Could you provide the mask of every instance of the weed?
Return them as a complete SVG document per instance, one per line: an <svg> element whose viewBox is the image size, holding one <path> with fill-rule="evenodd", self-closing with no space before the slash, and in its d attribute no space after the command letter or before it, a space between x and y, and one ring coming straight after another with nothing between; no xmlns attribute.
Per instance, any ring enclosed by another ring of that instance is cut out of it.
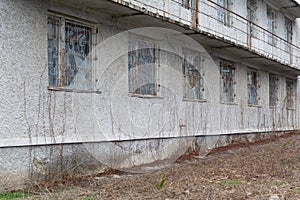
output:
<svg viewBox="0 0 300 200"><path fill-rule="evenodd" d="M0 200L13 200L19 198L25 198L29 196L29 194L28 193L20 192L0 192Z"/></svg>
<svg viewBox="0 0 300 200"><path fill-rule="evenodd" d="M222 179L221 184L226 185L237 185L241 183L241 181L239 180L223 180Z"/></svg>
<svg viewBox="0 0 300 200"><path fill-rule="evenodd" d="M277 181L272 181L271 184L275 186L279 186L285 184L283 182Z"/></svg>
<svg viewBox="0 0 300 200"><path fill-rule="evenodd" d="M161 190L165 182L166 177L167 176L163 175L160 182L156 184L156 188L160 190L160 188Z"/></svg>
<svg viewBox="0 0 300 200"><path fill-rule="evenodd" d="M92 197L85 197L80 200L96 200Z"/></svg>

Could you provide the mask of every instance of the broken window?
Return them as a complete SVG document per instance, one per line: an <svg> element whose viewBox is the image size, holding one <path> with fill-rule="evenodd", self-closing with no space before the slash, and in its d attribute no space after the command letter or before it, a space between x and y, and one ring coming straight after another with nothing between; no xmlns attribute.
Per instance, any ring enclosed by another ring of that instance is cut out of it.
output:
<svg viewBox="0 0 300 200"><path fill-rule="evenodd" d="M157 95L157 71L159 56L157 44L152 40L140 37L136 37L131 35L129 39L128 62L128 82L129 92L134 94L151 95Z"/></svg>
<svg viewBox="0 0 300 200"><path fill-rule="evenodd" d="M291 51L291 47L293 36L292 21L292 20L285 18L285 38L287 42L285 46L285 50L290 53Z"/></svg>
<svg viewBox="0 0 300 200"><path fill-rule="evenodd" d="M181 5L186 8L189 9L193 7L194 0L182 0L182 1Z"/></svg>
<svg viewBox="0 0 300 200"><path fill-rule="evenodd" d="M235 100L235 83L236 85L235 78L235 67L234 63L228 61L222 60L220 62L220 67L221 87L221 101L224 102L234 102Z"/></svg>
<svg viewBox="0 0 300 200"><path fill-rule="evenodd" d="M291 79L287 79L286 82L286 95L287 107L288 109L292 109L294 108L295 94L295 88L294 81Z"/></svg>
<svg viewBox="0 0 300 200"><path fill-rule="evenodd" d="M231 18L230 14L231 4L231 0L217 0L218 6L219 4L217 11L217 13L218 21L227 26L230 26L231 24Z"/></svg>
<svg viewBox="0 0 300 200"><path fill-rule="evenodd" d="M183 68L182 66L184 81L184 98L188 99L192 99L203 100L204 98L204 85L202 71L202 67L203 59L200 54L201 53L191 50L185 50L187 49L183 50Z"/></svg>
<svg viewBox="0 0 300 200"><path fill-rule="evenodd" d="M276 11L269 6L267 6L267 28L269 32L268 35L268 43L275 46L276 44L275 32L276 28L276 21L277 15Z"/></svg>
<svg viewBox="0 0 300 200"><path fill-rule="evenodd" d="M269 77L269 106L275 107L276 105L277 107L278 97L278 77L274 74L270 74Z"/></svg>
<svg viewBox="0 0 300 200"><path fill-rule="evenodd" d="M258 105L258 78L257 71L248 69L247 76L248 96L248 104L251 105Z"/></svg>
<svg viewBox="0 0 300 200"><path fill-rule="evenodd" d="M60 17L48 16L48 68L49 86L56 87L75 89L92 89L92 65L89 53L91 52L92 46L92 28L73 21Z"/></svg>

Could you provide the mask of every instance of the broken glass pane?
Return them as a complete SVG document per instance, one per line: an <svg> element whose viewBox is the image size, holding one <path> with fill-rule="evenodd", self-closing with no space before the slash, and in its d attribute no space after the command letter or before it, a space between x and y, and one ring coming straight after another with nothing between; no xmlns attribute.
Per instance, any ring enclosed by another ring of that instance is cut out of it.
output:
<svg viewBox="0 0 300 200"><path fill-rule="evenodd" d="M184 98L193 99L204 99L203 92L204 87L203 82L203 78L200 72L201 71L202 63L202 59L198 53L194 51L190 50L184 50L183 55L183 72L185 89L184 94Z"/></svg>
<svg viewBox="0 0 300 200"><path fill-rule="evenodd" d="M73 23L67 22L65 28L65 45L64 70L64 76L62 80L64 86L69 86L73 88L82 89L92 89L91 82L92 84L92 67L88 55L90 53L91 43L91 28L86 27L81 25L78 25Z"/></svg>

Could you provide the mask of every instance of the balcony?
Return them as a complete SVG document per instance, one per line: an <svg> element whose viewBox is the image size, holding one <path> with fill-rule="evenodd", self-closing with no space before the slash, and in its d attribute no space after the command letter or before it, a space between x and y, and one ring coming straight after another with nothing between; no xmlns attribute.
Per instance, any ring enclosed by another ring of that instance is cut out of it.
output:
<svg viewBox="0 0 300 200"><path fill-rule="evenodd" d="M85 0L85 9L95 12L99 12L107 14L111 16L116 20L122 20L127 21L139 27L148 26L153 26L173 29L188 35L213 52L233 57L244 62L250 62L266 69L268 68L293 75L300 75L300 48L286 39L278 35L257 24L250 21L243 16L230 10L220 6L211 0L199 0L198 6L192 5L182 5L182 0L167 0L161 1L143 0L109 0L105 1ZM300 17L300 10L299 4L292 0L287 1L282 1L276 0L276 4L281 10L294 17ZM65 3L70 2L74 6L81 7L81 5L72 0L66 0ZM224 19L217 14L219 12L223 13Z"/></svg>

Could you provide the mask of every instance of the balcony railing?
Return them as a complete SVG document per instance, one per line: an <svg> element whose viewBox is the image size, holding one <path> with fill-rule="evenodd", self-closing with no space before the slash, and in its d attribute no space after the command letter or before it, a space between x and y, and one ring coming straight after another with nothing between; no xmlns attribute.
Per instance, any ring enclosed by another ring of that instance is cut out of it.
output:
<svg viewBox="0 0 300 200"><path fill-rule="evenodd" d="M287 40L276 34L276 29L272 32L261 26L250 21L246 18L237 13L223 7L211 0L199 0L198 7L194 5L191 7L181 4L185 1L179 0L168 0L160 1L144 0L146 1L138 0L123 0L158 15L169 18L197 30L208 33L227 41L251 50L268 58L273 59L283 64L296 68L300 68L300 48ZM282 26L286 26L283 23Z"/></svg>

